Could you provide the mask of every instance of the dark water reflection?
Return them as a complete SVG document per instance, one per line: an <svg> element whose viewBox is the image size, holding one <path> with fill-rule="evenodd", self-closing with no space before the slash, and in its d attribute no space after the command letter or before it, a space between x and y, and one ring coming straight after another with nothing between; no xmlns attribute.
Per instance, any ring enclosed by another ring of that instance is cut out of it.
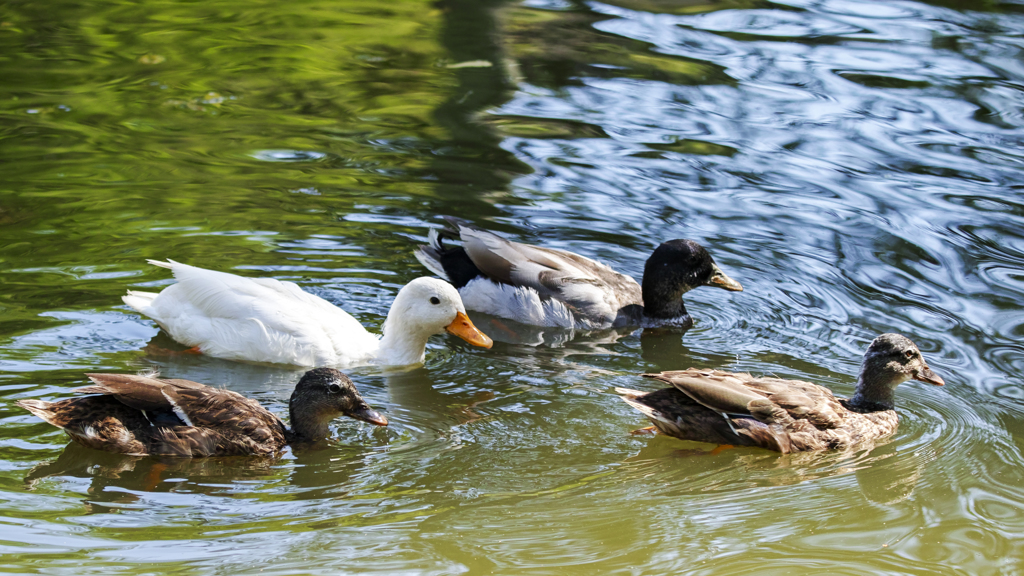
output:
<svg viewBox="0 0 1024 576"><path fill-rule="evenodd" d="M64 3L0 5L0 312L0 571L59 573L307 573L754 573L1014 574L1021 564L1024 444L1024 128L1024 9L1016 2L725 1L700 3L655 0L486 2L455 0L378 3L350 0L297 5ZM474 315L497 342L486 352L442 336L431 342L426 366L401 372L367 367L351 371L365 397L392 421L387 429L338 420L331 441L266 459L215 459L191 462L113 456L68 446L64 435L13 406L18 398L66 398L87 371L153 370L241 391L282 414L301 370L174 354L180 347L119 304L125 287L158 290L171 280L144 259L161 258L294 281L378 327L399 287L425 272L411 254L442 215L459 216L520 240L581 252L639 278L652 247L669 237L697 239L746 289L741 294L697 289L685 297L697 324L690 330L583 334L531 328ZM895 437L847 453L786 456L627 434L646 423L611 393L615 386L644 387L636 372L702 366L810 379L850 394L864 346L877 332L910 334L948 385L942 389L909 383L899 389L900 430Z"/></svg>

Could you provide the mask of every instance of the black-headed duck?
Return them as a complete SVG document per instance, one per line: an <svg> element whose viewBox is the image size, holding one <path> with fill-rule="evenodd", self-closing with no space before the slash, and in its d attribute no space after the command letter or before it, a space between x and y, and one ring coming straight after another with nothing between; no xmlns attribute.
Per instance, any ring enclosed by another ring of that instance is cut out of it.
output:
<svg viewBox="0 0 1024 576"><path fill-rule="evenodd" d="M693 323L682 300L683 293L700 286L709 286L742 292L742 286L723 272L704 248L694 241L678 239L662 243L647 260L641 284L601 263L568 251L516 243L449 217L450 230L430 230L429 245L420 246L414 254L423 265L457 287L467 308L531 325L567 328L598 329L626 326L689 326ZM444 236L461 239L462 246L446 246L441 242Z"/></svg>

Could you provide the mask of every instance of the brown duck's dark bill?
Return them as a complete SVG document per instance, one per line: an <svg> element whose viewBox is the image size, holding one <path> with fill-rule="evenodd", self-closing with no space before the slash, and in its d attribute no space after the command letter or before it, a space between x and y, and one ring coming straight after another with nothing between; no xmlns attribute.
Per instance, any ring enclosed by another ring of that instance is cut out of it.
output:
<svg viewBox="0 0 1024 576"><path fill-rule="evenodd" d="M352 418L380 426L387 426L388 422L386 418L376 411L366 406L357 409L350 414L347 414Z"/></svg>
<svg viewBox="0 0 1024 576"><path fill-rule="evenodd" d="M719 287L720 288L731 291L743 291L742 285L725 274L717 265L713 265L713 271L712 275L706 283L707 286Z"/></svg>
<svg viewBox="0 0 1024 576"><path fill-rule="evenodd" d="M462 312L458 312L454 321L446 327L446 331L461 338L471 344L488 349L492 347L493 343L492 339L476 328L466 314Z"/></svg>
<svg viewBox="0 0 1024 576"><path fill-rule="evenodd" d="M926 367L916 373L913 379L939 386L944 386L944 380L929 368Z"/></svg>

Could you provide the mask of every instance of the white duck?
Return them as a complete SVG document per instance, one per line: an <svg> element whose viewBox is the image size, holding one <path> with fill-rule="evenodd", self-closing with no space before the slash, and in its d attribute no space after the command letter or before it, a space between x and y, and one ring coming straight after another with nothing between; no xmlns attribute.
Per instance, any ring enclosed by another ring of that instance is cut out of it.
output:
<svg viewBox="0 0 1024 576"><path fill-rule="evenodd" d="M443 281L425 277L415 279L399 291L382 328L383 336L370 333L352 316L318 296L303 291L295 283L268 278L247 278L179 263L148 260L151 264L170 269L178 282L158 293L131 291L121 299L131 308L153 319L175 340L204 354L227 359L309 366L328 366L345 367L364 364L407 365L424 362L426 344L430 336L447 330L474 345L490 349L492 341L471 323L456 288Z"/></svg>

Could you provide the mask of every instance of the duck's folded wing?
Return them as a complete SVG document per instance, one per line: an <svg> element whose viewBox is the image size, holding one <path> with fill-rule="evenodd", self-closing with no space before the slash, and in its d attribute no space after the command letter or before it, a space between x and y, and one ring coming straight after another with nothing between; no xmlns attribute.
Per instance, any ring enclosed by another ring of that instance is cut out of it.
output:
<svg viewBox="0 0 1024 576"><path fill-rule="evenodd" d="M205 269L172 261L160 262L151 260L150 263L171 269L177 282L175 289L175 298L185 302L205 318L217 319L258 320L268 329L286 332L295 330L294 323L314 318L317 324L331 326L339 330L361 330L362 326L356 319L338 307L315 295L305 292L296 284L271 278L247 278L228 273Z"/></svg>
<svg viewBox="0 0 1024 576"><path fill-rule="evenodd" d="M223 421L226 416L237 417L256 411L265 412L256 402L230 390L217 388L186 380L165 380L130 374L87 374L93 385L75 389L77 393L110 395L129 407L156 414L166 413L175 415L185 426L200 426Z"/></svg>
<svg viewBox="0 0 1024 576"><path fill-rule="evenodd" d="M738 374L714 370L687 370L643 375L667 382L708 408L728 414L749 415L765 423L779 423L792 419L806 419L819 428L833 428L842 422L838 413L838 404L827 389L805 382L784 380L773 378L755 378L749 374Z"/></svg>
<svg viewBox="0 0 1024 576"><path fill-rule="evenodd" d="M561 250L544 248L512 242L486 231L460 224L459 231L465 251L479 270L495 281L533 289L543 297L553 298L567 303L589 318L613 318L621 306L641 303L639 286L632 279L617 273L609 267L579 255Z"/></svg>
<svg viewBox="0 0 1024 576"><path fill-rule="evenodd" d="M759 403L767 398L767 394L748 388L741 376L748 376L713 370L690 369L681 371L664 372L656 374L644 374L643 376L660 380L670 384L700 404L712 410L728 414L743 415L752 415L751 403Z"/></svg>
<svg viewBox="0 0 1024 576"><path fill-rule="evenodd" d="M121 374L86 374L94 385L78 388L75 392L86 394L99 394L112 396L124 405L149 413L159 415L163 414L175 418L183 424L189 426L194 425L189 415L191 406L179 395L179 390L191 390L201 395L216 394L222 391L192 381L179 381L187 384L175 384L171 382L137 375Z"/></svg>
<svg viewBox="0 0 1024 576"><path fill-rule="evenodd" d="M772 401L787 411L793 418L807 420L820 429L835 428L843 424L845 411L830 390L821 386L804 381L762 377L753 379L748 385L759 389L767 393Z"/></svg>
<svg viewBox="0 0 1024 576"><path fill-rule="evenodd" d="M246 423L253 418L263 421L269 415L273 421L277 419L256 401L229 390L224 389L208 388L207 390L195 389L177 389L177 397L182 405L189 413L197 425L215 426L228 421L238 424Z"/></svg>
<svg viewBox="0 0 1024 576"><path fill-rule="evenodd" d="M478 268L489 277L500 282L533 288L547 297L557 293L556 278L566 279L575 277L581 280L594 280L587 273L572 266L557 254L541 248L509 241L490 232L462 225L459 230L464 249Z"/></svg>

